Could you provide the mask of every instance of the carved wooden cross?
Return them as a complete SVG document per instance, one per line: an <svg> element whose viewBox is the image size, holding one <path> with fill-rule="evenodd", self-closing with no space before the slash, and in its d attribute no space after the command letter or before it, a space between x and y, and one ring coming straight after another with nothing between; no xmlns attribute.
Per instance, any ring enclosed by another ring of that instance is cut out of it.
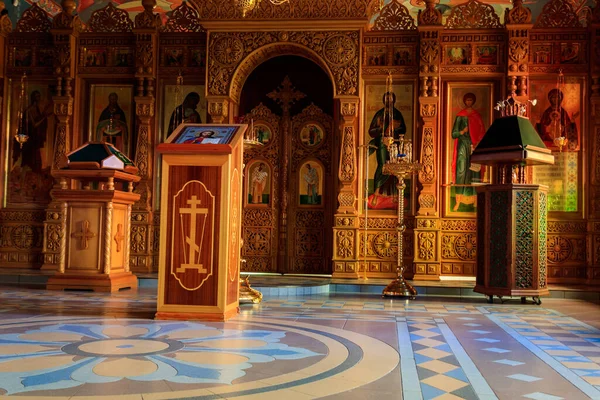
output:
<svg viewBox="0 0 600 400"><path fill-rule="evenodd" d="M80 231L72 233L71 237L75 238L80 239L80 245L82 249L87 250L89 246L89 240L95 237L96 234L89 230L90 222L87 220L82 220L80 227Z"/></svg>
<svg viewBox="0 0 600 400"><path fill-rule="evenodd" d="M199 200L195 194L186 202L192 207L186 208L180 208L179 211L180 215L185 214L190 214L191 218L189 236L185 235L185 241L189 246L189 254L187 262L181 264L176 270L178 272L186 272L187 269L194 269L198 271L198 273L206 273L207 269L200 263L196 261L196 253L200 254L201 249L204 236L204 230L209 210L208 208L200 208L196 206L201 205L201 200ZM200 215L205 215L204 223L200 232L201 235L200 240L200 244L196 243L197 228L196 224L197 216Z"/></svg>
<svg viewBox="0 0 600 400"><path fill-rule="evenodd" d="M117 231L114 237L114 239L116 243L116 250L117 252L121 252L123 243L125 236L123 233L123 225L121 224L117 224Z"/></svg>
<svg viewBox="0 0 600 400"><path fill-rule="evenodd" d="M301 92L296 90L292 85L290 78L286 76L283 81L281 86L275 90L267 94L267 96L275 101L280 104L285 115L288 115L291 107L296 101L301 99L307 96Z"/></svg>

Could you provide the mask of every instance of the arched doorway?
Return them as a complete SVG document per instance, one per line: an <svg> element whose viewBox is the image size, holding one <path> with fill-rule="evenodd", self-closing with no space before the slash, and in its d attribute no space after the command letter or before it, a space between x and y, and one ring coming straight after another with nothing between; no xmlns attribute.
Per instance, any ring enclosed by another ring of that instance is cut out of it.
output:
<svg viewBox="0 0 600 400"><path fill-rule="evenodd" d="M242 231L244 242L242 254L246 261L245 271L315 274L331 274L331 263L333 214L336 198L334 178L337 163L335 147L333 86L327 74L311 60L296 55L286 55L272 58L262 63L248 76L241 90L239 109L240 120L253 126L256 137L263 145L257 148L245 149L244 212Z"/></svg>

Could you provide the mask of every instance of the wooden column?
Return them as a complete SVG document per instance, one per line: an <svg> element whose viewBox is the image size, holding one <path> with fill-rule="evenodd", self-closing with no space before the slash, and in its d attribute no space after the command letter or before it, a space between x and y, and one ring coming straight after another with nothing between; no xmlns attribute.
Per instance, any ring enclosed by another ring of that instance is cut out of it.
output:
<svg viewBox="0 0 600 400"><path fill-rule="evenodd" d="M334 227L333 276L337 278L358 278L359 274L358 250L358 217L357 202L358 196L357 173L357 156L356 151L359 102L358 97L338 98L341 121L339 128L340 132L340 150L338 174L339 183L338 190L338 207L334 219ZM364 264L362 268L368 268Z"/></svg>
<svg viewBox="0 0 600 400"><path fill-rule="evenodd" d="M591 172L588 178L590 183L590 190L587 196L590 200L588 209L589 215L587 216L588 224L588 248L593 249L588 254L587 267L587 283L600 284L600 3L594 8L593 18L593 22L590 27L592 48L590 53L591 77L591 85L589 129L589 139L586 144L588 148L589 160L589 170Z"/></svg>
<svg viewBox="0 0 600 400"><path fill-rule="evenodd" d="M529 69L528 65L529 57L529 37L530 31L533 26L530 10L523 6L523 0L514 0L514 7L506 12L506 28L508 32L509 43L508 44L508 69L507 67L508 82L507 93L515 93L519 96L528 96L528 87Z"/></svg>
<svg viewBox="0 0 600 400"><path fill-rule="evenodd" d="M77 61L73 54L77 54L77 42L79 34L82 28L82 24L78 17L74 15L76 4L74 0L64 0L62 3L63 11L54 18L51 31L57 56L54 63L57 86L56 94L53 96L54 112L57 122L52 165L52 170L56 172L64 161L68 152L70 152L73 133L72 129L73 107L73 86L76 75ZM46 217L44 223L43 262L41 269L65 271L65 258L67 219L67 204L59 199L53 199L46 209ZM57 181L55 189L60 187Z"/></svg>
<svg viewBox="0 0 600 400"><path fill-rule="evenodd" d="M210 117L210 122L216 124L221 124L228 123L230 120L229 112L230 100L228 97L222 96L207 96L208 108L208 113Z"/></svg>
<svg viewBox="0 0 600 400"><path fill-rule="evenodd" d="M440 237L440 178L437 174L441 142L440 125L440 105L439 92L440 78L439 74L441 57L440 33L442 29L442 17L440 11L436 9L434 0L426 0L426 9L418 14L418 27L420 39L419 106L421 120L420 135L420 146L419 159L423 166L418 175L418 180L422 188L418 196L418 207L415 224L414 235L414 269L408 267L405 276L417 280L438 280L441 272Z"/></svg>
<svg viewBox="0 0 600 400"><path fill-rule="evenodd" d="M136 39L136 68L137 92L135 97L137 124L138 128L135 158L135 163L139 170L141 181L136 187L135 192L140 195L140 200L133 205L132 220L130 264L133 272L152 272L157 270L157 265L155 261L157 251L154 244L154 216L152 204L152 197L154 193L153 171L155 134L154 130L155 88L158 60L158 31L162 24L159 14L152 13L156 5L156 0L145 0L141 2L145 10L136 16L134 32Z"/></svg>

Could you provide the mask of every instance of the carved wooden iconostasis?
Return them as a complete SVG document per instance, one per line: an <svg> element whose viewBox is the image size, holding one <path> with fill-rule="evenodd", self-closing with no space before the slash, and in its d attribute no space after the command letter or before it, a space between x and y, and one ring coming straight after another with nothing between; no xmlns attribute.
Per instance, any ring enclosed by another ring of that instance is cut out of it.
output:
<svg viewBox="0 0 600 400"><path fill-rule="evenodd" d="M48 194L53 182L49 174L63 155L87 140L108 139L135 160L143 180L135 187L141 198L132 211L131 268L134 272L155 272L159 241L159 158L153 150L179 122L250 123L262 147L244 149L243 250L247 271L332 274L337 277L391 277L395 275L397 195L392 180L382 175L378 125L387 74L392 73L395 99L395 132L413 141L414 155L424 169L408 181L403 204L407 215L404 252L409 278L438 280L442 276L474 276L477 245L474 186L488 182L492 171L469 163L468 172L461 168L461 125L468 121L480 127L469 134L473 147L497 115L492 107L512 91L539 102L528 114L541 135L551 132L552 115L560 115L570 144L561 151L552 146L557 164L530 170L533 180L549 186L548 272L550 282L597 282L600 278L600 157L600 22L600 12L570 0L551 0L536 8L536 16L518 0L501 16L493 6L474 0L437 7L435 1L425 0L414 15L415 6L400 0L388 0L380 11L375 0L294 0L276 7L266 0L244 18L234 2L210 0L185 3L166 14L153 12L154 1L144 2L145 11L133 17L113 3L94 10L85 22L73 14L75 4L66 0L63 11L52 18L35 3L16 21L0 16L1 89L3 207L0 211L0 267L53 270L61 258L58 243L65 226L61 205L51 203ZM22 150L15 144L22 74L27 73L25 107L42 122L28 125L29 142ZM565 76L560 95L553 95L560 69Z"/></svg>

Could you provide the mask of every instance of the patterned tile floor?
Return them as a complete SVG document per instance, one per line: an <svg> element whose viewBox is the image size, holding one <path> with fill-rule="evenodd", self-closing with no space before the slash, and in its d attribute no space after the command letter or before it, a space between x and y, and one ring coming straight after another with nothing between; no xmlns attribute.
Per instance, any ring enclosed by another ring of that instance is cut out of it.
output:
<svg viewBox="0 0 600 400"><path fill-rule="evenodd" d="M38 289L0 287L0 398L29 399L283 399L287 400L321 398L340 400L385 398L394 399L600 399L600 305L580 300L548 299L540 306L519 303L489 304L477 299L462 300L422 298L412 301L383 299L377 296L354 296L330 295L289 298L266 298L262 305L242 305L240 315L225 323L208 323L196 321L154 321L156 289L145 289L109 294L78 292L48 292Z"/></svg>

